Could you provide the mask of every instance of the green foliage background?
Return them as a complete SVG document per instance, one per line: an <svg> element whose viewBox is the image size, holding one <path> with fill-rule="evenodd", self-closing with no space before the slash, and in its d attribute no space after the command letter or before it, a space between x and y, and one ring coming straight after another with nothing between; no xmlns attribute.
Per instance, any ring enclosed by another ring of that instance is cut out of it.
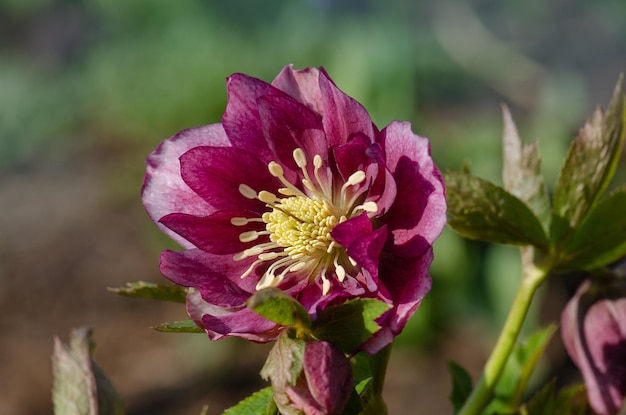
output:
<svg viewBox="0 0 626 415"><path fill-rule="evenodd" d="M442 170L458 169L468 160L474 174L501 184L501 102L509 103L523 139L538 139L547 183L553 183L570 140L597 103L606 103L619 72L626 70L626 4L622 0L572 1L566 5L539 1L529 2L474 0L470 2L343 0L200 1L124 0L6 0L0 3L0 186L13 178L25 177L48 164L94 163L103 177L100 190L107 194L107 209L129 211L145 238L141 240L155 265L160 250L169 243L140 211L139 193L146 155L162 140L184 128L219 122L226 103L225 78L233 72L242 72L270 81L284 65L324 66L340 88L364 104L380 128L395 119L412 121L414 131L431 139L433 156ZM510 303L520 270L515 249L465 241L447 229L436 245L432 291L399 340L399 347L429 353L437 350L452 330L476 320L498 327ZM0 234L0 294L5 296L25 278L14 264L11 233ZM103 287L139 279L134 274L100 282ZM46 328L60 334L69 331L65 319ZM62 271L50 276L60 287L66 286ZM623 161L614 183L624 183ZM152 282L162 283L154 265ZM46 293L33 289L32 296L46 298ZM201 353L213 347L202 342Z"/></svg>

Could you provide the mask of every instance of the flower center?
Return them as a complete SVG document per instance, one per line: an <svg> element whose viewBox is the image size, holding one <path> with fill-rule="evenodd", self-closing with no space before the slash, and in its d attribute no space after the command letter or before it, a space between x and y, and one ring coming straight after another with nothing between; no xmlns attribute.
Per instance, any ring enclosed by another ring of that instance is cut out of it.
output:
<svg viewBox="0 0 626 415"><path fill-rule="evenodd" d="M270 233L269 239L281 247L292 256L299 254L315 255L320 254L326 254L333 241L330 232L341 220L333 214L331 206L325 201L298 196L281 199L279 203L273 206L273 210L263 215L263 219L266 224L266 228Z"/></svg>
<svg viewBox="0 0 626 415"><path fill-rule="evenodd" d="M334 274L339 282L343 282L346 275L346 267L354 268L356 264L332 237L331 232L335 226L364 211L376 213L377 207L374 202L356 203L367 189L355 187L365 181L367 175L360 170L351 175L339 190L333 186L331 170L327 168L322 176L322 158L318 154L314 158L314 179L310 177L307 168L307 162L303 149L294 149L293 158L302 172L302 184L307 194L285 179L282 167L273 161L269 163L268 168L271 174L282 182L284 186L277 191L284 197L279 197L272 193L264 190L258 192L243 183L239 187L239 192L244 196L251 199L255 198L265 203L272 211L265 212L261 218L232 218L231 223L236 226L242 226L251 222L260 222L265 224L265 230L242 232L239 238L242 242L252 242L264 235L268 236L269 242L260 243L235 255L234 260L240 260L250 257L258 257L240 277L245 278L260 264L266 262L271 263L255 287L259 289L278 285L287 274L297 272L310 282L318 276L322 279L323 295L327 294L330 288L328 276Z"/></svg>

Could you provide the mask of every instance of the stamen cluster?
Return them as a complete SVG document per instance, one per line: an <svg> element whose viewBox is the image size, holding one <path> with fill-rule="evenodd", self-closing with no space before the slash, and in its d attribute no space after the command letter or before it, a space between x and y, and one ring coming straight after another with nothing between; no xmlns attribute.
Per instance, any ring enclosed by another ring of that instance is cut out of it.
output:
<svg viewBox="0 0 626 415"><path fill-rule="evenodd" d="M303 191L288 181L281 166L273 161L268 164L269 173L279 179L284 186L278 190L281 197L264 190L257 192L246 184L240 184L239 191L246 198L262 200L271 211L265 212L260 219L265 224L265 231L245 231L239 235L242 242L251 242L266 234L270 242L262 242L234 256L234 260L240 260L253 256L258 257L240 277L245 278L253 272L256 267L265 262L271 263L255 287L259 289L278 285L289 273L295 273L311 282L318 274L322 280L323 292L325 296L330 289L329 275L335 274L339 282L343 282L346 275L346 266L351 268L355 266L355 261L348 257L343 248L333 239L331 232L336 225L363 211L376 212L377 207L374 201L355 206L361 192L352 188L364 182L366 177L365 173L360 170L351 175L337 192L332 184L332 172L328 168L324 177L320 172L324 164L320 155L314 155L314 180L308 173L306 155L300 147L293 151L293 159L301 170ZM258 218L237 218L231 220L232 225L241 226L259 220ZM328 181L321 178L328 177Z"/></svg>

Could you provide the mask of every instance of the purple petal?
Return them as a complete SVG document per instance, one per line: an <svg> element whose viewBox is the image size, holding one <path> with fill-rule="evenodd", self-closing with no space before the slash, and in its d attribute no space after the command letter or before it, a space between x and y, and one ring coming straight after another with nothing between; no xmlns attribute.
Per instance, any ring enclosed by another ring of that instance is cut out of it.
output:
<svg viewBox="0 0 626 415"><path fill-rule="evenodd" d="M263 133L256 100L263 95L282 92L263 81L243 74L234 74L227 78L228 103L222 121L226 133L233 146L246 149L257 155L266 162L271 161L272 156Z"/></svg>
<svg viewBox="0 0 626 415"><path fill-rule="evenodd" d="M387 164L395 179L397 188L396 200L403 203L395 203L386 215L388 223L396 245L403 244L419 234L431 243L439 236L446 221L446 213L445 191L441 175L430 156L430 147L427 139L413 134L409 123L394 121L381 132L380 136L386 152Z"/></svg>
<svg viewBox="0 0 626 415"><path fill-rule="evenodd" d="M373 355L387 345L402 331L408 320L415 312L424 297L430 290L432 283L428 270L433 258L432 247L422 238L418 237L407 244L415 246L407 248L414 256L406 257L383 252L380 260L379 273L379 295L387 291L390 299L384 298L380 299L393 305L393 308L378 320L382 327L364 346L364 350ZM421 255L415 254L421 251Z"/></svg>
<svg viewBox="0 0 626 415"><path fill-rule="evenodd" d="M371 139L375 138L376 131L369 115L363 106L355 100L347 95L337 88L324 69L320 69L319 84L322 95L323 109L322 116L329 147L331 147L345 143L352 135L360 133Z"/></svg>
<svg viewBox="0 0 626 415"><path fill-rule="evenodd" d="M217 210L246 210L257 213L257 217L266 210L264 203L256 199L249 199L241 194L239 190L241 184L249 186L257 193L262 190L273 192L277 191L279 183L269 172L266 164L250 152L235 147L196 147L183 154L180 158L182 178L188 186Z"/></svg>
<svg viewBox="0 0 626 415"><path fill-rule="evenodd" d="M215 210L187 186L181 177L179 157L190 149L199 146L207 145L216 146L228 146L229 142L220 123L207 126L185 130L164 141L151 153L146 162L147 167L142 189L142 197L143 203L149 215L162 231L186 248L193 247L190 243L158 222L163 217L173 212L195 215L206 215L211 213Z"/></svg>
<svg viewBox="0 0 626 415"><path fill-rule="evenodd" d="M302 148L309 159L311 166L314 155L320 155L324 161L328 159L326 142L320 117L307 107L289 96L269 95L258 98L258 106L264 133L270 148L284 166L286 166L292 170L299 171L299 167L294 163L293 152L296 148Z"/></svg>
<svg viewBox="0 0 626 415"><path fill-rule="evenodd" d="M252 215L246 211L221 211L205 217L174 213L161 218L160 222L168 228L180 235L190 242L196 247L206 252L219 255L239 253L255 244L260 243L259 239L249 243L244 243L240 241L239 236L244 232L259 230L264 230L263 224L256 222L252 222L242 226L234 226L231 222L232 217L244 217Z"/></svg>
<svg viewBox="0 0 626 415"><path fill-rule="evenodd" d="M250 261L234 261L231 255L213 255L196 249L179 252L166 250L161 254L160 269L163 275L178 285L195 288L200 292L205 301L217 306L230 308L243 306L244 302L255 292L255 288L258 278L252 275L243 279L239 278L249 266Z"/></svg>
<svg viewBox="0 0 626 415"><path fill-rule="evenodd" d="M347 248L356 240L361 237L368 235L372 233L372 226L371 222L365 213L362 214L357 216L335 226L331 232L331 235L336 242Z"/></svg>

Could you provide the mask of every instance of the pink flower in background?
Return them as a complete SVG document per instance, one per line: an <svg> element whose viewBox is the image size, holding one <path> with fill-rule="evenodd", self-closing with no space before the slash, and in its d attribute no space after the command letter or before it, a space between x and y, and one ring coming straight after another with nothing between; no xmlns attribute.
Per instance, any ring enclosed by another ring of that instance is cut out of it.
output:
<svg viewBox="0 0 626 415"><path fill-rule="evenodd" d="M626 395L626 280L623 276L605 281L585 280L566 307L562 315L561 330L563 341L569 355L582 373L590 403L595 412L602 415L617 414L624 402Z"/></svg>
<svg viewBox="0 0 626 415"><path fill-rule="evenodd" d="M392 306L378 321L382 328L364 347L372 353L389 344L404 326L432 285L428 270L432 260L432 244L445 224L445 195L441 176L431 157L428 139L413 134L409 123L394 121L379 132L364 108L337 88L324 69L295 70L288 65L271 84L239 73L227 78L228 104L221 123L186 130L165 141L148 158L142 200L153 221L186 249L181 252L165 250L161 257L161 272L176 284L192 288L187 298L188 315L214 340L230 335L256 341L274 340L281 328L246 308L245 302L258 288L277 287L297 298L314 318L321 309L356 297L375 298Z"/></svg>

